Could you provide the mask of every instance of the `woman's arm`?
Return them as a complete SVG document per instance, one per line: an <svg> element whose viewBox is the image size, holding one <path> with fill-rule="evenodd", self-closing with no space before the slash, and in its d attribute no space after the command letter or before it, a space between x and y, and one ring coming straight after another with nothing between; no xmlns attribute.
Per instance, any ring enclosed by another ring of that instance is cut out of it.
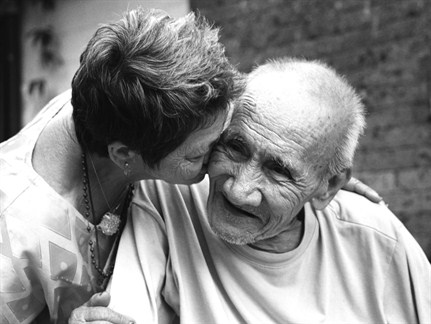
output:
<svg viewBox="0 0 431 324"><path fill-rule="evenodd" d="M93 295L86 303L81 306L77 308L72 312L68 322L70 324L77 324L97 322L98 323L103 321L103 322L115 324L131 324L135 322L132 319L128 317L118 313L108 308L110 301L110 294L107 292L101 292Z"/></svg>
<svg viewBox="0 0 431 324"><path fill-rule="evenodd" d="M382 197L373 189L357 179L352 177L350 180L342 189L349 191L354 192L363 196L367 198L371 201L376 203L385 204Z"/></svg>

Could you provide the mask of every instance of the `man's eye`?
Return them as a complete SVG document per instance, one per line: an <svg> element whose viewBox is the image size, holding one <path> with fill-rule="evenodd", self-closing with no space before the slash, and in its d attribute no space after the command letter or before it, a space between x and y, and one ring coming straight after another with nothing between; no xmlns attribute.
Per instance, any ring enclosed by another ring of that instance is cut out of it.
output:
<svg viewBox="0 0 431 324"><path fill-rule="evenodd" d="M230 138L232 139L227 139L223 144L225 152L229 157L232 160L237 162L246 160L249 156L249 152L247 147L245 143L241 140L234 138Z"/></svg>
<svg viewBox="0 0 431 324"><path fill-rule="evenodd" d="M245 145L241 140L234 138L229 138L222 136L221 140L217 144L213 152L218 152L226 155L230 160L238 162L248 158L248 153L247 149Z"/></svg>
<svg viewBox="0 0 431 324"><path fill-rule="evenodd" d="M243 143L236 139L232 139L225 142L225 146L229 149L238 153L243 153L244 149L243 148Z"/></svg>
<svg viewBox="0 0 431 324"><path fill-rule="evenodd" d="M273 163L272 162L269 166L268 164L268 169L270 170L279 176L282 176L290 180L293 180L293 178L289 170L284 166L279 163L275 163L277 162Z"/></svg>

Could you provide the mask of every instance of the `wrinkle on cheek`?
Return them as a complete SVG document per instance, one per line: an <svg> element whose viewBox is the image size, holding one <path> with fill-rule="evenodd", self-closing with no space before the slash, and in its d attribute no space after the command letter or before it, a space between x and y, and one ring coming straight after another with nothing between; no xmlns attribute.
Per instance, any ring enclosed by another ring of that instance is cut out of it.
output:
<svg viewBox="0 0 431 324"><path fill-rule="evenodd" d="M265 226L264 230L260 234L259 239L272 237L288 229L291 223L295 218L293 214L300 202L301 201L298 195L293 192L282 194L278 193L279 204L279 208L275 209L269 214L264 226Z"/></svg>
<svg viewBox="0 0 431 324"><path fill-rule="evenodd" d="M184 169L188 169L184 167L183 163L179 163L181 164L176 164L175 168L174 169L174 173L177 175L183 175L187 172L184 172Z"/></svg>
<svg viewBox="0 0 431 324"><path fill-rule="evenodd" d="M210 168L212 164L217 164L221 163L226 162L227 158L226 158L225 154L224 154L220 152L214 152L210 157L209 162L208 161L209 165Z"/></svg>
<svg viewBox="0 0 431 324"><path fill-rule="evenodd" d="M213 153L210 158L208 165L208 174L211 176L220 175L218 174L226 173L230 169L229 165L229 160L224 153L218 152L213 152Z"/></svg>
<svg viewBox="0 0 431 324"><path fill-rule="evenodd" d="M239 177L243 178L240 180L250 182L257 180L253 177L250 177L250 173L252 172L248 172L245 176L243 173L247 170L245 170L246 166L238 164L235 164L232 168L232 173L235 177Z"/></svg>
<svg viewBox="0 0 431 324"><path fill-rule="evenodd" d="M262 180L263 175L260 169L254 168L251 170L247 170L247 175L246 175L248 179L244 179L259 185L260 186L265 186L263 178ZM243 168L248 168L248 166L240 166L239 164L238 169L238 173L241 172L243 172Z"/></svg>
<svg viewBox="0 0 431 324"><path fill-rule="evenodd" d="M175 174L179 175L184 178L189 178L193 176L194 176L195 173L197 173L197 167L192 165L192 163L187 161L182 160L184 161L179 161L176 165L175 170Z"/></svg>
<svg viewBox="0 0 431 324"><path fill-rule="evenodd" d="M286 204L288 209L291 210L300 203L303 197L303 195L301 191L296 188L284 188L278 195L284 200Z"/></svg>

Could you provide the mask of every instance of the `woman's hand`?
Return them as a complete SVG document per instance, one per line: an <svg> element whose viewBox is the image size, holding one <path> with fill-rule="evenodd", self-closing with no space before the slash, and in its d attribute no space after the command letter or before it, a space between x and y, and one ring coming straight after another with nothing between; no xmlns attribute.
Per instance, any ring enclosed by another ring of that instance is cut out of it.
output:
<svg viewBox="0 0 431 324"><path fill-rule="evenodd" d="M101 292L93 295L86 303L72 311L68 324L96 323L99 324L109 324L107 323L116 324L132 324L135 322L133 320L108 308L110 300L110 294L107 292Z"/></svg>
<svg viewBox="0 0 431 324"><path fill-rule="evenodd" d="M375 190L363 183L359 180L355 178L351 178L350 181L342 188L345 190L351 191L361 195L367 198L371 201L377 203L384 204L386 205L382 198Z"/></svg>

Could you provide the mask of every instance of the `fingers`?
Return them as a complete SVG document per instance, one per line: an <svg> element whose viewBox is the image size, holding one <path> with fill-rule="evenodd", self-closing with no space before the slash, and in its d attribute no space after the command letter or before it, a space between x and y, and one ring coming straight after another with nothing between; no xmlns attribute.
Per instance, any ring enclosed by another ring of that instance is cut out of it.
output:
<svg viewBox="0 0 431 324"><path fill-rule="evenodd" d="M380 203L384 200L383 199L375 190L355 178L352 178L344 188L348 190L352 191L365 197L371 201L376 203Z"/></svg>
<svg viewBox="0 0 431 324"><path fill-rule="evenodd" d="M109 323L122 324L130 324L135 322L132 319L127 317L112 310L106 307L91 307L85 314L85 321L87 322L100 321L105 321Z"/></svg>
<svg viewBox="0 0 431 324"><path fill-rule="evenodd" d="M363 194L366 197L373 202L378 203L384 199L373 189L369 187L365 184L361 182L358 182L356 185Z"/></svg>
<svg viewBox="0 0 431 324"><path fill-rule="evenodd" d="M388 203L386 203L383 199L377 204L387 207L389 207Z"/></svg>
<svg viewBox="0 0 431 324"><path fill-rule="evenodd" d="M82 323L89 324L112 324L114 323L110 322L102 320L103 321L98 321L84 322ZM134 324L134 322L129 322L132 324Z"/></svg>
<svg viewBox="0 0 431 324"><path fill-rule="evenodd" d="M80 307L73 310L69 319L69 324L81 324L85 323L100 324L131 324L135 322L132 319L116 312L107 307L110 302L110 294L107 292L101 292L93 295L85 304Z"/></svg>
<svg viewBox="0 0 431 324"><path fill-rule="evenodd" d="M100 292L102 293L97 293L92 296L84 305L85 306L91 307L98 306L102 306L106 307L109 305L110 301L110 294L107 292Z"/></svg>
<svg viewBox="0 0 431 324"><path fill-rule="evenodd" d="M106 323L115 324L131 324L135 322L132 319L128 317L118 313L108 308L109 307L97 306L93 307L81 306L73 311L69 320L69 324L76 324L91 323L95 324L100 323L108 324Z"/></svg>

